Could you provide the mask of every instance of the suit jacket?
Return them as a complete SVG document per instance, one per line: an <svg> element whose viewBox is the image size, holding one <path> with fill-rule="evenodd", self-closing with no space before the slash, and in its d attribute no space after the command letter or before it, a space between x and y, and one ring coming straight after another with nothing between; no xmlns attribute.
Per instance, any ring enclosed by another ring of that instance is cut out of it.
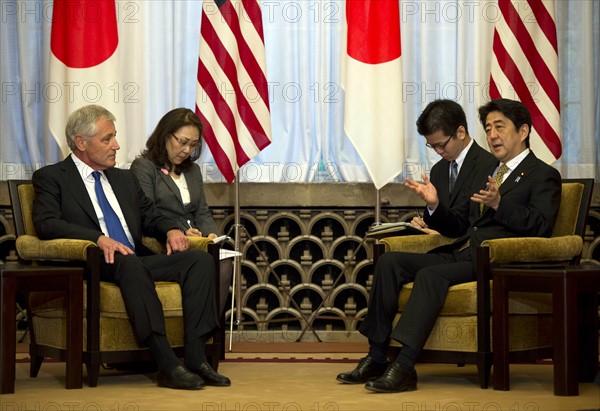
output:
<svg viewBox="0 0 600 411"><path fill-rule="evenodd" d="M189 227L187 220L189 220L194 228L198 228L205 236L211 233L218 234L218 229L207 204L203 186L203 181L200 168L196 163L189 171L184 173L190 194L190 203L184 206L179 188L170 176L163 173L160 167L143 157L139 157L134 160L130 168L137 178L146 195L153 201L158 211L177 221L180 227L186 231Z"/></svg>
<svg viewBox="0 0 600 411"><path fill-rule="evenodd" d="M451 194L449 191L449 161L442 159L433 166L430 173L430 181L435 187L439 198L439 202L445 204L448 209L453 210L457 204L469 204L472 193L471 188L473 184L473 178L480 175L480 169L488 169L493 166L498 162L493 155L473 141L473 143L469 149L462 164L455 184ZM440 225L436 219L430 219L429 212L425 211L425 221L429 227L438 231L442 234L449 237L459 237L465 233L469 225L468 214L460 215L455 212L455 218L445 221ZM459 212L465 212L461 209L459 206Z"/></svg>
<svg viewBox="0 0 600 411"><path fill-rule="evenodd" d="M471 256L475 256L475 250L483 241L496 238L525 237L531 236L540 237L549 237L552 233L553 227L559 210L561 195L561 176L557 170L537 158L531 151L508 176L499 189L501 197L500 204L496 211L486 206L480 214L479 204L471 201L467 203L457 204L452 212L443 202L430 217L438 224L442 224L446 221L455 218L455 214L463 213L469 215L470 226L466 233L449 245L436 248L430 252L451 252L470 240ZM485 188L487 177L493 173L497 163L493 167L481 169L470 190L473 193Z"/></svg>
<svg viewBox="0 0 600 411"><path fill-rule="evenodd" d="M35 192L35 198L33 206L33 219L38 236L42 239L67 238L89 240L95 242L103 234L91 200L74 162L70 156L61 162L41 168L34 173L32 179ZM136 254L141 256L154 254L142 244L142 235L164 239L168 230L179 228L176 222L161 214L155 209L151 200L147 198L133 174L128 170L110 168L103 171L111 185L122 211L133 240Z"/></svg>

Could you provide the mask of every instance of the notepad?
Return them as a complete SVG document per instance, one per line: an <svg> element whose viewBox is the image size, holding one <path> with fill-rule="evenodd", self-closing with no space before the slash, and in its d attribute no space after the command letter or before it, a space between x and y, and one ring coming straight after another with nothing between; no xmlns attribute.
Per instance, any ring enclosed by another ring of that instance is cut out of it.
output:
<svg viewBox="0 0 600 411"><path fill-rule="evenodd" d="M394 222L392 223L383 223L372 227L366 234L367 237L375 238L378 239L387 237L408 235L429 234L421 228L417 226L407 222Z"/></svg>

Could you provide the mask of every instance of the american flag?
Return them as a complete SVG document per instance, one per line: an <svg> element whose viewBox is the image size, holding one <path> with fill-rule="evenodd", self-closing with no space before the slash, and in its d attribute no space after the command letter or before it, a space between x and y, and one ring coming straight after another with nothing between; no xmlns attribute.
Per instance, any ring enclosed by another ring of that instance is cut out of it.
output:
<svg viewBox="0 0 600 411"><path fill-rule="evenodd" d="M271 143L270 114L265 64L265 52L261 8L258 0L203 0L200 32L201 36L200 43L197 79L196 112L204 123L204 138L222 174L230 184L235 178L238 169Z"/></svg>
<svg viewBox="0 0 600 411"><path fill-rule="evenodd" d="M490 84L490 97L494 99L502 97L519 100L527 106L532 116L532 129L530 137L531 147L537 156L551 164L562 155L562 148L560 133L560 102L558 78L558 54L554 0L498 0L498 5L501 15L495 26Z"/></svg>

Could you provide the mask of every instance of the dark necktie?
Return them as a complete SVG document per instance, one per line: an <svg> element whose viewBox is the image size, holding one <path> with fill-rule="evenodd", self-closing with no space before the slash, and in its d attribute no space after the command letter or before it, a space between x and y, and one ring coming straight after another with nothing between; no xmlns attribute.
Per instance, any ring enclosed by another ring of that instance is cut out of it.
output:
<svg viewBox="0 0 600 411"><path fill-rule="evenodd" d="M92 174L95 180L95 190L98 202L104 216L104 220L108 230L109 237L123 244L133 250L134 248L129 241L120 220L108 201L102 186L101 179L101 175L99 171L94 171Z"/></svg>
<svg viewBox="0 0 600 411"><path fill-rule="evenodd" d="M456 161L452 160L450 163L449 187L449 193L452 193L455 184L457 179L458 173L458 165Z"/></svg>

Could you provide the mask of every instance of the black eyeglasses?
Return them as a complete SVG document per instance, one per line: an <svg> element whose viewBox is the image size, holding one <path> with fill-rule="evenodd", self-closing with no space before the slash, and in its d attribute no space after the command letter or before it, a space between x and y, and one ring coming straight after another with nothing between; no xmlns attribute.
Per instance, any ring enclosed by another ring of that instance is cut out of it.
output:
<svg viewBox="0 0 600 411"><path fill-rule="evenodd" d="M444 150L447 145L452 138L454 136L452 135L442 144L434 144L426 143L426 146L434 150Z"/></svg>
<svg viewBox="0 0 600 411"><path fill-rule="evenodd" d="M178 137L174 134L171 134L172 138L173 136L177 142L183 147L188 146L193 149L195 149L201 145L200 140L198 140L192 141L186 138L182 138Z"/></svg>

